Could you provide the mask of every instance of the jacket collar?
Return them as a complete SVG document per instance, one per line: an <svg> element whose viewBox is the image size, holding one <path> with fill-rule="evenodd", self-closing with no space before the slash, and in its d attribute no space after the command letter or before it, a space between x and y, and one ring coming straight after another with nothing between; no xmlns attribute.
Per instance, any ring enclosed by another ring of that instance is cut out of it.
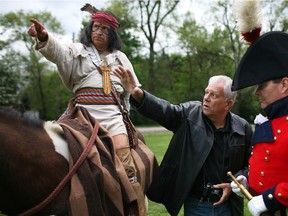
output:
<svg viewBox="0 0 288 216"><path fill-rule="evenodd" d="M224 132L229 132L230 127L231 123L230 118L231 120L231 115L232 114L228 113L225 119L225 124L223 128L217 129L215 127L212 121L206 116L202 113L203 117L205 123L209 125L213 130L214 131L218 130Z"/></svg>
<svg viewBox="0 0 288 216"><path fill-rule="evenodd" d="M245 121L243 119L231 112L230 111L227 115L226 120L225 129L231 129L231 134L236 133L243 136L245 135L245 126L244 128ZM204 123L204 124L208 124L211 128L215 128L216 127L212 127L210 123L208 121L212 122L207 117L203 115L203 113L202 112ZM226 133L226 130L225 131Z"/></svg>
<svg viewBox="0 0 288 216"><path fill-rule="evenodd" d="M267 115L269 120L270 119L277 118L288 114L288 96L278 100L265 108L264 111Z"/></svg>
<svg viewBox="0 0 288 216"><path fill-rule="evenodd" d="M288 97L285 97L273 103L265 108L264 111L267 115L269 120L259 125L255 125L255 132L252 138L252 144L263 142L270 143L274 141L274 136L271 124L271 120L288 114L288 105L287 107L288 101Z"/></svg>

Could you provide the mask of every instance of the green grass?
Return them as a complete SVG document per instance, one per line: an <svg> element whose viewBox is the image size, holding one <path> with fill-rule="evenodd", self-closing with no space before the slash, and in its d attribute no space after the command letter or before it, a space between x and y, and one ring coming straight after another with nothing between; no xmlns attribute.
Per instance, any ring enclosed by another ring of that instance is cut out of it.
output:
<svg viewBox="0 0 288 216"><path fill-rule="evenodd" d="M172 136L172 132L161 132L163 133L148 134L144 134L145 139L146 143L151 150L152 151L153 151L159 163L160 164L162 160L170 141ZM148 215L149 216L165 216L169 215L164 205L153 202L149 200ZM245 198L244 211L244 216L249 216L251 215L248 210L247 207L247 201ZM182 208L178 215L178 216L182 216L184 215L183 208Z"/></svg>
<svg viewBox="0 0 288 216"><path fill-rule="evenodd" d="M146 143L151 150L155 155L157 159L159 164L160 164L163 158L165 152L167 148L172 136L172 132L162 132L164 133L148 134L144 134L145 139ZM165 216L169 215L164 205L153 202L149 200L148 206L148 216ZM184 209L182 209L179 215L184 215L183 210Z"/></svg>
<svg viewBox="0 0 288 216"><path fill-rule="evenodd" d="M172 136L172 133L170 132L160 132L162 133L148 134L144 134L145 140L147 145L155 155L159 163L162 161L164 154L168 146Z"/></svg>

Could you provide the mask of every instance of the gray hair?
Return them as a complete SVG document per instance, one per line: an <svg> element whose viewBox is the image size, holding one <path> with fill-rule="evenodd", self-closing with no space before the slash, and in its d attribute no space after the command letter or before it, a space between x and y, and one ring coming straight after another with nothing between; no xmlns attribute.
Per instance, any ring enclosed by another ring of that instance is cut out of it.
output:
<svg viewBox="0 0 288 216"><path fill-rule="evenodd" d="M233 91L231 90L232 84L232 79L230 77L223 75L215 75L217 76L213 76L209 79L208 84L213 83L223 83L224 85L224 95L226 99L230 99L233 101L233 105L235 101L237 96L237 91Z"/></svg>

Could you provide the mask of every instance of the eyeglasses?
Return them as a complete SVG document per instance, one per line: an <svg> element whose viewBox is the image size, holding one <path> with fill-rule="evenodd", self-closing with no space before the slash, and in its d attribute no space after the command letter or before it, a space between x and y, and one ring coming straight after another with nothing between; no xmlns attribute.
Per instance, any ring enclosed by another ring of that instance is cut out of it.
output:
<svg viewBox="0 0 288 216"><path fill-rule="evenodd" d="M94 23L92 27L92 31L93 33L97 33L99 29L101 33L105 35L109 35L109 31L110 27L108 26L102 26L104 25L96 24Z"/></svg>

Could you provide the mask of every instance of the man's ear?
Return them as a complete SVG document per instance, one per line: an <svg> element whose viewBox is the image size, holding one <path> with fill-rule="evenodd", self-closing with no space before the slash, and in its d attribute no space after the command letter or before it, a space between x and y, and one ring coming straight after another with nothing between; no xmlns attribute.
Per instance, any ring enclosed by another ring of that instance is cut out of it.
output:
<svg viewBox="0 0 288 216"><path fill-rule="evenodd" d="M288 94L288 77L286 77L282 78L281 84L282 82L283 91Z"/></svg>
<svg viewBox="0 0 288 216"><path fill-rule="evenodd" d="M226 101L227 105L226 106L227 110L230 110L232 108L233 102L231 99L229 99Z"/></svg>

